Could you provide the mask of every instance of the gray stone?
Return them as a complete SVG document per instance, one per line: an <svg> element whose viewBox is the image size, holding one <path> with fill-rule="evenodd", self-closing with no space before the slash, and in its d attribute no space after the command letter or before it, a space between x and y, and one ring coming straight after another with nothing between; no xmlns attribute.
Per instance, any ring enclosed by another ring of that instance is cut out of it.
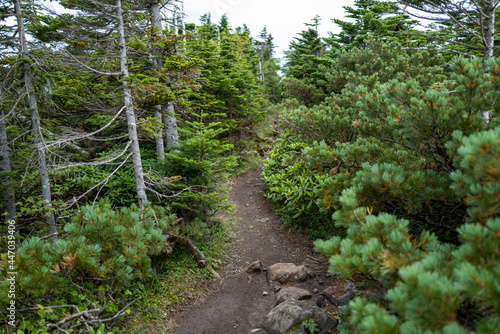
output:
<svg viewBox="0 0 500 334"><path fill-rule="evenodd" d="M251 264L250 265L246 270L247 273L249 273L260 270L261 272L263 268L263 265L261 261L256 261Z"/></svg>
<svg viewBox="0 0 500 334"><path fill-rule="evenodd" d="M292 263L278 263L273 265L268 268L268 277L269 281L277 281L281 283L294 282L298 282L306 280L308 275L308 270L302 265L298 266Z"/></svg>
<svg viewBox="0 0 500 334"><path fill-rule="evenodd" d="M336 306L340 306L347 305L355 296L355 290L356 286L352 282L348 281L344 284L344 288L343 290L344 294L339 297L337 297L331 292L336 290L336 286L335 288L331 288L331 287L323 291L322 295L333 305Z"/></svg>
<svg viewBox="0 0 500 334"><path fill-rule="evenodd" d="M274 293L277 293L281 290L281 286L279 285L275 285L273 288Z"/></svg>
<svg viewBox="0 0 500 334"><path fill-rule="evenodd" d="M256 328L254 329L253 329L249 332L252 334L260 332L262 330L260 328Z"/></svg>
<svg viewBox="0 0 500 334"><path fill-rule="evenodd" d="M316 288L314 288L313 291L313 293L317 293L320 291Z"/></svg>
<svg viewBox="0 0 500 334"><path fill-rule="evenodd" d="M308 334L305 329L304 326L300 326L299 328L294 330L288 333L291 334Z"/></svg>
<svg viewBox="0 0 500 334"><path fill-rule="evenodd" d="M263 291L262 295L264 296L268 296L269 295L267 291Z"/></svg>
<svg viewBox="0 0 500 334"><path fill-rule="evenodd" d="M299 300L310 299L312 295L311 294L308 290L295 287L287 287L287 288L280 289L282 290L276 295L277 300L277 304L278 304L286 300Z"/></svg>
<svg viewBox="0 0 500 334"><path fill-rule="evenodd" d="M262 326L269 334L279 334L286 333L295 324L307 319L313 319L321 331L317 334L324 334L329 332L337 326L338 322L332 317L310 301L296 301L288 300L273 308L263 321Z"/></svg>
<svg viewBox="0 0 500 334"><path fill-rule="evenodd" d="M321 308L325 306L326 305L325 300L323 296L319 296L316 301L316 305Z"/></svg>

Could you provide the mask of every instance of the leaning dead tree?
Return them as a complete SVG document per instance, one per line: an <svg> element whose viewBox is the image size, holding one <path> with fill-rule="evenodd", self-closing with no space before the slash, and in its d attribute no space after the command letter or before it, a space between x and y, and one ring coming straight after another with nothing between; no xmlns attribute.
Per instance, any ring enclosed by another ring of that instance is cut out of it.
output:
<svg viewBox="0 0 500 334"><path fill-rule="evenodd" d="M134 105L131 90L129 86L129 74L127 60L127 46L125 40L123 13L123 9L121 0L116 0L116 14L118 21L118 27L120 51L120 66L122 74L123 84L123 92L127 118L129 139L131 143L132 158L136 189L139 206L142 207L147 200L146 189L145 183L138 137L137 132L137 124L134 109Z"/></svg>
<svg viewBox="0 0 500 334"><path fill-rule="evenodd" d="M57 241L57 233L53 209L51 191L51 187L46 158L45 143L43 138L39 112L34 87L34 80L32 72L31 65L29 61L30 55L27 44L22 12L20 4L20 0L15 0L15 10L17 21L17 33L19 37L21 55L23 59L24 83L28 100L28 106L31 112L32 131L34 139L34 143L38 158L38 170L42 188L42 195L44 208L48 229L47 233L52 236L52 241Z"/></svg>

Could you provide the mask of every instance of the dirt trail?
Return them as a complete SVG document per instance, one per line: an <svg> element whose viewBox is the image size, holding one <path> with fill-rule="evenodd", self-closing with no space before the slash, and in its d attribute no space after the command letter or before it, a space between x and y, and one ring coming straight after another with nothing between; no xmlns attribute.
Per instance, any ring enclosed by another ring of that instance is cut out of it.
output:
<svg viewBox="0 0 500 334"><path fill-rule="evenodd" d="M292 262L298 264L305 264L319 275L318 276L296 286L307 288L312 292L315 287L321 292L325 287L336 283L335 277L326 277L327 263L325 259L311 253L313 243L303 234L295 232L288 233L277 217L267 204L262 194L266 186L259 178L260 169L255 169L235 179L230 196L230 201L235 203L238 207L234 215L242 219L236 223L239 229L235 255L221 273L221 278L217 283L219 291L201 303L194 306L180 317L175 334L211 334L234 333L249 333L253 329L259 328L262 320L275 304L273 287L269 286L264 273L247 274L245 270L249 264L257 260L261 260L265 267L278 262ZM313 294L313 301L317 298L317 294ZM268 296L263 295L264 291L268 292ZM263 329L260 333L266 333Z"/></svg>

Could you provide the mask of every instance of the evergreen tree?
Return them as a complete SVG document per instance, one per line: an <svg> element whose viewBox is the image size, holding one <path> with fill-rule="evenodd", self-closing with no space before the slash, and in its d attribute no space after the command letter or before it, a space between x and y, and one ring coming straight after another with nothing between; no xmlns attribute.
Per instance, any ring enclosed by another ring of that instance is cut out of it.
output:
<svg viewBox="0 0 500 334"><path fill-rule="evenodd" d="M326 91L326 79L323 73L320 69L320 65L325 65L330 62L329 58L324 58L326 47L318 32L317 27L319 24L319 18L315 17L312 24L305 24L314 27L300 32L299 37L295 37L293 41L290 43L289 50L284 52L286 61L284 68L286 76L284 83L284 98L296 98L302 103L308 106L319 103L324 99Z"/></svg>
<svg viewBox="0 0 500 334"><path fill-rule="evenodd" d="M295 37L293 41L290 43L289 50L285 52L285 58L287 61L284 68L286 75L297 79L314 79L314 73L318 71L319 64L319 58L324 55L325 47L317 30L318 29L308 28L308 29L300 32L299 37Z"/></svg>
<svg viewBox="0 0 500 334"><path fill-rule="evenodd" d="M7 83L8 72L13 68L11 66L8 70L2 69L2 76L3 80L0 84L0 171L1 188L4 195L3 198L2 214L6 221L16 221L17 217L16 200L13 179L10 157L10 150L9 141L7 133L7 115L8 117L7 107L4 101L5 86ZM12 43L12 39L14 27L3 23L0 27L0 54L2 55L1 62L7 62L9 58L9 47ZM5 19L15 14L13 5L2 0L0 10L0 14L2 18L0 22L5 23ZM19 234L19 227L15 223L15 234Z"/></svg>
<svg viewBox="0 0 500 334"><path fill-rule="evenodd" d="M194 91L190 93L190 100L196 113L208 113L207 121L221 121L223 126L228 128L231 135L238 134L242 140L250 129L252 124L259 120L262 114L261 105L263 101L260 95L261 91L257 84L257 80L253 72L254 65L257 61L257 57L248 34L235 33L229 28L218 33L218 27L210 22L209 14L202 17L203 25L197 27L193 37L187 41L186 56L201 58L205 62L201 69L201 75L199 79L202 88L200 92Z"/></svg>
<svg viewBox="0 0 500 334"><path fill-rule="evenodd" d="M361 48L365 46L365 40L377 37L381 38L390 35L390 31L405 31L410 29L417 22L409 20L408 14L402 14L398 7L395 3L387 1L367 0L355 0L354 7L346 6L343 7L347 15L344 17L355 21L346 21L339 19L331 20L341 28L341 33L335 35L331 35L327 42L332 45L334 49L347 49L355 47Z"/></svg>
<svg viewBox="0 0 500 334"><path fill-rule="evenodd" d="M264 86L268 97L273 103L277 103L281 97L280 78L278 74L279 67L278 60L274 58L274 49L276 48L272 34L268 33L265 26L254 42L256 51L259 56L258 69L258 76L257 76Z"/></svg>

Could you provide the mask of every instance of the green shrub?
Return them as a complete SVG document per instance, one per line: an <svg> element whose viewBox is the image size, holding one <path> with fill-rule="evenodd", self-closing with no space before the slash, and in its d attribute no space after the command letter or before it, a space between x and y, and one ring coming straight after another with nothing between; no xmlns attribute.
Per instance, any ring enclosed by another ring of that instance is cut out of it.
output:
<svg viewBox="0 0 500 334"><path fill-rule="evenodd" d="M308 162L300 160L300 154L307 144L299 142L290 143L289 136L277 141L264 166L261 175L263 180L267 185L267 192L263 195L278 207L278 212L289 226L301 228L309 231L313 237L327 237L335 233L342 233L333 224L329 224L331 212L322 209L318 202L316 193L322 181L328 176L328 172L322 172L315 168Z"/></svg>
<svg viewBox="0 0 500 334"><path fill-rule="evenodd" d="M327 241L316 241L316 247L323 253L331 257L331 271L349 278L356 272L375 278L388 288L385 298L390 303L386 306L381 300L379 304L359 298L350 303L347 312L351 324L343 329L347 332L369 333L382 328L384 332L423 333L468 333L471 329L478 333L496 333L500 331L500 289L498 285L500 278L499 262L500 254L500 209L496 198L500 197L500 128L465 137L458 131L454 137L461 142L455 163L458 170L450 174L454 182L452 188L458 190L470 205L469 220L458 229L460 246L439 242L435 235L425 232L418 238L411 237L408 228L408 221L399 220L391 214L370 215L370 208L358 206L354 189L345 191L341 199L346 209L343 214L338 213L333 216L337 222L348 226L348 237L343 240L337 237Z"/></svg>
<svg viewBox="0 0 500 334"><path fill-rule="evenodd" d="M114 283L125 286L134 280L151 276L151 266L150 255L157 254L166 246L165 235L177 229L175 216L169 215L165 209L157 207L147 207L142 210L134 205L128 208L113 209L109 201L102 201L93 206L84 206L78 214L64 228L65 234L55 243L35 237L24 241L17 254L16 262L19 278L17 282L21 291L28 296L37 297L48 297L55 294L63 294L76 288L71 282L88 281ZM6 254L2 254L2 276L6 275L7 269Z"/></svg>
<svg viewBox="0 0 500 334"><path fill-rule="evenodd" d="M355 276L377 282L381 291L369 300L359 297L343 310L347 320L342 324L344 332L374 333L459 333L473 330L478 333L500 332L499 305L499 205L500 193L499 128L492 130L498 123L498 82L500 75L500 60L489 60L489 73L483 73L481 60L458 58L446 66L428 67L431 63L421 62L423 53L411 56L402 49L372 44L363 50L352 50L341 55L353 67L339 68L337 62L328 71L337 75L331 78L343 94L326 96L324 103L309 107L294 107L281 111L285 133L286 147L294 147L281 153L279 145L274 152L279 158L271 156L267 180L272 197L284 203L290 217L302 212L289 204L301 197L284 186L279 188L279 179L292 185L304 177L314 181L314 189L308 200L318 205L309 207L308 217L328 210L335 213L323 224L346 230L346 236L336 236L326 241L317 241L316 246L323 254L330 257L331 272L346 278ZM356 54L362 59L371 53L389 66L356 62Z"/></svg>

